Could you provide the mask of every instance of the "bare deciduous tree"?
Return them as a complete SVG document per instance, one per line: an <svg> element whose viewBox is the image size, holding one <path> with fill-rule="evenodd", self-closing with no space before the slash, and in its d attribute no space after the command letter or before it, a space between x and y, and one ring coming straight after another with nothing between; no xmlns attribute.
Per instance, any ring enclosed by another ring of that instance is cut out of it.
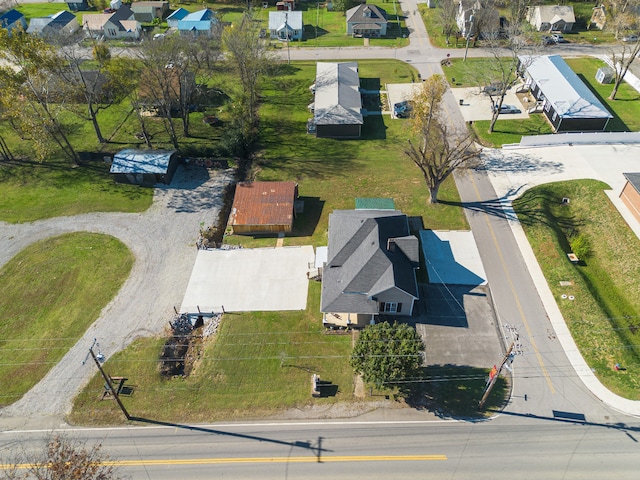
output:
<svg viewBox="0 0 640 480"><path fill-rule="evenodd" d="M625 44L620 45L617 49L613 49L610 54L611 59L614 67L614 83L612 91L608 98L611 100L615 100L619 87L631 65L640 53L640 39L638 39L633 43L629 45Z"/></svg>
<svg viewBox="0 0 640 480"><path fill-rule="evenodd" d="M62 435L55 434L48 438L42 452L28 453L23 451L13 463L3 463L2 473L4 478L11 480L29 479L44 480L119 480L123 478L109 461L109 457L101 453L102 445L98 444L91 446L81 442L72 440Z"/></svg>
<svg viewBox="0 0 640 480"><path fill-rule="evenodd" d="M456 22L456 18L458 9L458 3L454 0L439 0L438 6L440 7L438 15L438 22L442 29L442 33L445 37L447 45L449 45L450 37L458 32L458 27Z"/></svg>
<svg viewBox="0 0 640 480"><path fill-rule="evenodd" d="M414 96L413 100L414 108L412 116L413 129L419 139L417 143L409 139L407 148L404 153L409 157L420 170L430 193L429 202L436 203L439 189L442 183L457 169L475 166L478 153L474 145L474 140L470 132L458 136L448 128L442 116L442 99L448 86L443 77L439 75L435 75L426 80Z"/></svg>
<svg viewBox="0 0 640 480"><path fill-rule="evenodd" d="M37 37L20 32L9 33L6 29L0 29L0 58L3 62L0 68L0 100L6 116L10 118L12 125L23 138L29 138L33 141L35 154L42 160L52 151L55 144L75 167L80 159L68 138L67 127L63 122L60 115L64 108L65 99L56 80L54 73L59 65L59 60L53 47Z"/></svg>

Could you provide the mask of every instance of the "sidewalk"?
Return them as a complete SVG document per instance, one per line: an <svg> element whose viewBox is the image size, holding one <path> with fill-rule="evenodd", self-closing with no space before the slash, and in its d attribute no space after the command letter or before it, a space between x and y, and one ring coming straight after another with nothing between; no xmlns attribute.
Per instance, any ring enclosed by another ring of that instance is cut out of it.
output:
<svg viewBox="0 0 640 480"><path fill-rule="evenodd" d="M603 149L610 149L611 162L604 160L610 175L614 175L619 170L625 170L624 161L616 161L612 159L623 152L617 152L622 145L590 145L582 147L582 152L578 146L570 147L563 145L554 147L539 147L534 149L536 158L543 158L550 163L563 162L562 168L558 168L556 173L549 170L536 172L530 171L525 174L490 171L489 177L498 197L503 199L502 206L514 236L556 335L568 359L576 373L591 393L611 408L625 414L640 417L640 401L628 400L613 393L603 386L586 363L572 337L521 225L517 220L511 204L512 197L508 192L516 192L520 196L525 190L540 184L556 181L583 178L596 178L611 184L613 189L606 192L609 197L628 223L636 235L640 236L640 224L631 217L618 197L620 185L615 185L603 172L591 167L585 159L588 155L587 150L602 159ZM635 144L625 146L635 152L640 149L640 145ZM527 155L527 148L522 148L517 150L519 155ZM574 156L563 151L572 147ZM504 150L493 151L500 156ZM637 158L638 152L630 157ZM551 155L555 149L555 157ZM561 158L567 159L564 163ZM513 149L511 145L509 152Z"/></svg>

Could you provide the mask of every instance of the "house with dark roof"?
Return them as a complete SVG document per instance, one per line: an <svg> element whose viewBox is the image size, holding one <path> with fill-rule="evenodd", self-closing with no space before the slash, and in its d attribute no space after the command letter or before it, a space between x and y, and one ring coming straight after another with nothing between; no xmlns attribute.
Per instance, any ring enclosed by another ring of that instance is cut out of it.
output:
<svg viewBox="0 0 640 480"><path fill-rule="evenodd" d="M559 55L547 55L535 57L521 56L519 60L526 86L537 101L536 108L541 110L547 118L555 132L603 131L613 117L609 111L582 80L573 71Z"/></svg>
<svg viewBox="0 0 640 480"><path fill-rule="evenodd" d="M237 184L233 203L229 219L229 224L232 228L234 234L285 233L291 233L295 214L295 202L298 197L298 185L294 182L243 182Z"/></svg>
<svg viewBox="0 0 640 480"><path fill-rule="evenodd" d="M396 210L357 210L336 210L329 215L329 229L327 261L323 268L321 299L321 310L323 314L323 324L328 328L343 327L361 328L386 316L412 316L415 303L419 296L415 271L419 265L419 240L410 234L407 216Z"/></svg>
<svg viewBox="0 0 640 480"><path fill-rule="evenodd" d="M108 39L139 39L142 31L140 23L136 20L132 10L127 6L123 5L113 13L91 14L84 14L82 20L83 28L91 38L99 38L103 36Z"/></svg>
<svg viewBox="0 0 640 480"><path fill-rule="evenodd" d="M218 24L218 20L215 14L211 9L206 8L196 12L190 13L185 16L177 22L177 28L181 35L189 34L192 35L203 35L210 36L213 31L213 27Z"/></svg>
<svg viewBox="0 0 640 480"><path fill-rule="evenodd" d="M131 7L130 7L134 14L136 20L142 23L151 23L156 18L160 20L164 19L170 13L170 5L168 1L138 1L131 3Z"/></svg>
<svg viewBox="0 0 640 480"><path fill-rule="evenodd" d="M269 12L268 28L271 39L275 39L283 41L292 40L302 40L303 36L303 24L302 11L292 11L284 10L282 11L275 11Z"/></svg>
<svg viewBox="0 0 640 480"><path fill-rule="evenodd" d="M362 103L359 87L360 83L359 79L358 66L356 62L318 62L315 86L314 113L313 122L316 128L316 136L324 138L361 138L361 128L363 124Z"/></svg>
<svg viewBox="0 0 640 480"><path fill-rule="evenodd" d="M119 152L114 155L110 169L110 173L114 175L115 180L122 183L128 183L149 186L159 183L169 184L177 168L179 161L175 150L170 151L162 150L146 150L126 149Z"/></svg>
<svg viewBox="0 0 640 480"><path fill-rule="evenodd" d="M531 7L527 10L527 21L538 31L558 31L567 32L571 31L575 22L575 18L573 6L569 5L540 5Z"/></svg>
<svg viewBox="0 0 640 480"><path fill-rule="evenodd" d="M622 201L633 215L638 222L640 222L640 173L623 173L624 177L626 178L626 182L619 196Z"/></svg>
<svg viewBox="0 0 640 480"><path fill-rule="evenodd" d="M358 37L375 38L386 36L388 21L387 14L385 10L375 5L369 5L365 3L361 4L346 11L346 16L347 34Z"/></svg>
<svg viewBox="0 0 640 480"><path fill-rule="evenodd" d="M25 32L27 29L27 24L25 16L19 11L14 9L10 9L2 14L0 17L0 28L4 28L10 32L17 28L22 28Z"/></svg>
<svg viewBox="0 0 640 480"><path fill-rule="evenodd" d="M89 10L90 7L88 3L88 0L65 0L65 2L70 10L73 11L84 11Z"/></svg>
<svg viewBox="0 0 640 480"><path fill-rule="evenodd" d="M30 20L27 33L46 37L53 36L67 36L71 35L79 30L80 26L75 15L65 9L61 11L46 17L37 17Z"/></svg>

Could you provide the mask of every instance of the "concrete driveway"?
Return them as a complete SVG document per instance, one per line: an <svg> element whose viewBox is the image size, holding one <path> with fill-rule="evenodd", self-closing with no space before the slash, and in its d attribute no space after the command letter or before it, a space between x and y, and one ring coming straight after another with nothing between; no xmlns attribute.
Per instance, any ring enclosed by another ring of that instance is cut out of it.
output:
<svg viewBox="0 0 640 480"><path fill-rule="evenodd" d="M393 105L402 101L411 99L415 96L417 89L422 84L416 83L406 83L402 84L388 84L386 85L388 105L392 118L396 118L393 112Z"/></svg>
<svg viewBox="0 0 640 480"><path fill-rule="evenodd" d="M198 308L203 312L222 312L302 310L306 309L308 285L307 273L314 263L314 252L312 246L225 250L199 250L180 311L184 313L198 313Z"/></svg>
<svg viewBox="0 0 640 480"><path fill-rule="evenodd" d="M453 285L486 285L486 275L472 231L446 231L424 230L419 233L430 283Z"/></svg>
<svg viewBox="0 0 640 480"><path fill-rule="evenodd" d="M466 123L467 122L481 120L491 120L491 101L490 96L486 94L478 87L471 87L467 88L455 88L451 89L452 93L459 105L460 111ZM525 119L530 118L526 110L534 104L523 105L516 94L517 87L513 87L507 93L504 98L503 105L513 105L520 109L522 113L516 114L501 114L498 119Z"/></svg>
<svg viewBox="0 0 640 480"><path fill-rule="evenodd" d="M497 195L510 211L509 202L520 195L529 188L546 183L586 178L600 180L608 184L611 188L605 192L635 233L640 237L640 225L620 199L619 195L626 181L622 173L631 173L640 171L640 143L614 144L580 144L576 143L587 134L568 134L553 137L567 139L566 145L522 147L515 145L508 148L483 150L482 157ZM598 137L604 142L608 134L599 132Z"/></svg>

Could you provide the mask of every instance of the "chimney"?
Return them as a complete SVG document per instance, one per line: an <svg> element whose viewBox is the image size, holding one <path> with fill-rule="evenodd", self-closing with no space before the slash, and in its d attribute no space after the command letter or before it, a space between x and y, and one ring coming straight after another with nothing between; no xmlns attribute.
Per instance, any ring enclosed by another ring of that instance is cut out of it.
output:
<svg viewBox="0 0 640 480"><path fill-rule="evenodd" d="M397 244L396 246L396 243L395 238L389 238L388 241L387 246L387 250L392 253L395 252Z"/></svg>

